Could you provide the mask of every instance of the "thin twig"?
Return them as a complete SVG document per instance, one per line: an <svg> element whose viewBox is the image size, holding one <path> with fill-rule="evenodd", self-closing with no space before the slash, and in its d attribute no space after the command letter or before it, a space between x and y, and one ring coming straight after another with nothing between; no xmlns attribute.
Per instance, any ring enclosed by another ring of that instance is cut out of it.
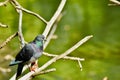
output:
<svg viewBox="0 0 120 80"><path fill-rule="evenodd" d="M15 7L27 13L35 16L39 19L43 21L43 22L47 24L48 22L42 17L38 14L29 10L26 9L22 7Z"/></svg>
<svg viewBox="0 0 120 80"><path fill-rule="evenodd" d="M15 33L9 37L0 45L0 50L2 48L15 37L18 35L18 32Z"/></svg>
<svg viewBox="0 0 120 80"><path fill-rule="evenodd" d="M8 28L8 25L0 23L0 27L4 28Z"/></svg>
<svg viewBox="0 0 120 80"><path fill-rule="evenodd" d="M57 60L62 58L66 56L76 49L84 43L89 40L92 36L87 36L81 40L76 44L72 47L60 55L53 58L47 62L37 70L35 71L37 72L30 72L25 75L18 80L24 80L22 79L26 80L30 77L35 73L37 73L43 70L53 63L57 61Z"/></svg>
<svg viewBox="0 0 120 80"><path fill-rule="evenodd" d="M46 38L52 26L60 14L63 9L66 2L66 0L61 0L61 2L58 8L55 13L51 19L48 23L43 33L43 34Z"/></svg>
<svg viewBox="0 0 120 80"><path fill-rule="evenodd" d="M120 5L120 2L117 0L109 0L112 2L116 4L116 5Z"/></svg>
<svg viewBox="0 0 120 80"><path fill-rule="evenodd" d="M50 42L53 35L56 30L57 26L57 24L54 24L54 25L48 37L47 36L47 40L44 44L44 49L47 47ZM44 54L44 53L43 52L43 54Z"/></svg>
<svg viewBox="0 0 120 80"><path fill-rule="evenodd" d="M0 2L0 6L6 6L7 2L9 2L9 0L5 0L4 2Z"/></svg>
<svg viewBox="0 0 120 80"><path fill-rule="evenodd" d="M29 14L33 15L38 18L42 21L47 24L47 21L42 17L38 14L29 10L28 10L24 8L15 0L12 0L10 1L11 3L16 9L21 10ZM16 6L15 7L15 5L16 5Z"/></svg>
<svg viewBox="0 0 120 80"><path fill-rule="evenodd" d="M80 61L79 59L78 62L81 72L83 68L82 69L82 65Z"/></svg>
<svg viewBox="0 0 120 80"><path fill-rule="evenodd" d="M52 31L51 29L49 36L48 34L47 40L44 44L44 49L46 49L46 48L50 42L56 30L58 22L59 22L63 15L61 14L60 14L57 19L55 23L52 28ZM43 54L44 54L44 53L43 52Z"/></svg>
<svg viewBox="0 0 120 80"><path fill-rule="evenodd" d="M75 60L84 61L85 59L84 58L74 57L68 56L64 56L63 59ZM43 52L43 54L50 57L55 57L59 55L52 54L46 53L48 52Z"/></svg>
<svg viewBox="0 0 120 80"><path fill-rule="evenodd" d="M22 14L23 16L22 10L16 8L16 7L21 7L19 3L15 0L10 0L10 3L15 7L17 12L19 13L19 21L18 30L18 34L21 44L22 48L23 46L24 48L25 42L22 32Z"/></svg>
<svg viewBox="0 0 120 80"><path fill-rule="evenodd" d="M53 69L47 69L47 70L36 73L33 75L31 76L33 77L37 75L45 74L51 72L56 71L56 68L51 68Z"/></svg>
<svg viewBox="0 0 120 80"><path fill-rule="evenodd" d="M19 10L19 24L18 29L18 33L21 43L22 47L24 47L25 43L25 42L22 32L22 10Z"/></svg>

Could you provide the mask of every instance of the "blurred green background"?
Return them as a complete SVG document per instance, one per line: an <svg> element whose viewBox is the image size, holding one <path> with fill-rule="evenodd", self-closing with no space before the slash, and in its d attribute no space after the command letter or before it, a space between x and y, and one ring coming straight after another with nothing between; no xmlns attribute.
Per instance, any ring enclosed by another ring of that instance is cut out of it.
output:
<svg viewBox="0 0 120 80"><path fill-rule="evenodd" d="M120 60L119 62L120 56L120 24L120 7L118 6L108 6L109 1L107 0L67 0L67 2L63 11L64 16L62 18L58 25L57 29L55 33L58 37L57 39L51 41L51 42L48 46L45 51L51 53L56 54L60 54L65 51L76 43L81 39L86 36L92 34L94 37L86 43L80 47L68 56L75 56L85 58L85 62L82 62L83 67L83 71L80 71L79 65L76 61L66 60L60 60L48 67L49 68L55 68L58 70L56 71L51 73L38 76L33 79L34 80L103 80L103 78L107 76L110 80L119 80L120 78ZM52 16L56 10L60 2L60 0L16 0L19 1L21 5L27 9L35 12L41 15L41 16L47 20L49 20ZM0 26L0 45L7 38L15 32L17 31L18 25L18 17L19 17L14 8L8 3L6 7L0 7L0 22L4 23L9 25L9 28L1 28ZM16 71L17 66L10 67L8 66L10 62L11 61L5 61L4 58L7 54L14 56L18 53L20 49L19 46L20 46L18 38L14 38L11 42L4 47L5 48L0 49L0 67L9 68L13 69L12 70L11 72L7 73L0 72L0 80L8 80ZM45 27L45 24L41 21L35 17L29 14L24 13L23 18L23 32L25 40L29 42L33 40L35 36L42 33ZM39 66L43 65L46 62L51 58L47 57L43 55L39 60ZM29 71L27 71L22 74L23 76L24 74ZM0 1L4 1L5 0L0 0Z"/></svg>

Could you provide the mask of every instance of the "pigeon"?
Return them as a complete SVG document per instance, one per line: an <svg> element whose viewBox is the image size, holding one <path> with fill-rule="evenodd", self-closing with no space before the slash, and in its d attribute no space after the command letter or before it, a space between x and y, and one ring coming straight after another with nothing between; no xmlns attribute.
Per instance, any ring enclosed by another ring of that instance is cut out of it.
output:
<svg viewBox="0 0 120 80"><path fill-rule="evenodd" d="M10 62L9 66L18 65L16 77L16 79L21 75L23 67L24 67L24 65L32 63L31 64L30 70L33 71L34 71L34 67L32 70L32 66L36 63L34 62L41 56L43 51L43 47L45 39L44 35L38 35L33 41L28 43L29 44L25 44L25 46L21 49L17 55L16 54L15 60L11 61L11 64Z"/></svg>

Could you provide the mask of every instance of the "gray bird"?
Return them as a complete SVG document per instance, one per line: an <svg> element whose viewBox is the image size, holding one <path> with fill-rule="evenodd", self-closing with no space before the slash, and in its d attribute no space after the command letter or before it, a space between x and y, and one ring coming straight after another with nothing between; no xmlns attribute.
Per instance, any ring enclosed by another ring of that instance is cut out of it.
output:
<svg viewBox="0 0 120 80"><path fill-rule="evenodd" d="M11 66L18 64L17 72L16 77L17 78L21 75L22 71L23 68L25 64L27 64L31 63L31 66L34 65L36 60L42 55L43 49L43 42L45 39L46 38L42 35L38 35L33 41L28 43L29 44L25 44L25 45L16 56L15 59L16 60L10 61L12 62L8 65Z"/></svg>

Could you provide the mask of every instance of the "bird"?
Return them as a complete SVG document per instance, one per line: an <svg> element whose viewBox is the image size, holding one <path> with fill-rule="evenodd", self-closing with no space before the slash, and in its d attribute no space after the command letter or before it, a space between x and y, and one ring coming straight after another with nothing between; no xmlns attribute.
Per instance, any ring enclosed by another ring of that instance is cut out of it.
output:
<svg viewBox="0 0 120 80"><path fill-rule="evenodd" d="M9 65L10 66L18 65L16 77L16 79L21 75L23 67L24 67L24 65L31 63L31 65L30 70L33 71L34 71L34 67L35 68L34 66L32 70L32 67L35 63L37 65L35 61L42 55L44 42L46 40L44 35L37 35L39 36L35 36L37 37L32 41L27 44L25 44L25 46L21 49L17 55L16 54L15 60L11 61Z"/></svg>

